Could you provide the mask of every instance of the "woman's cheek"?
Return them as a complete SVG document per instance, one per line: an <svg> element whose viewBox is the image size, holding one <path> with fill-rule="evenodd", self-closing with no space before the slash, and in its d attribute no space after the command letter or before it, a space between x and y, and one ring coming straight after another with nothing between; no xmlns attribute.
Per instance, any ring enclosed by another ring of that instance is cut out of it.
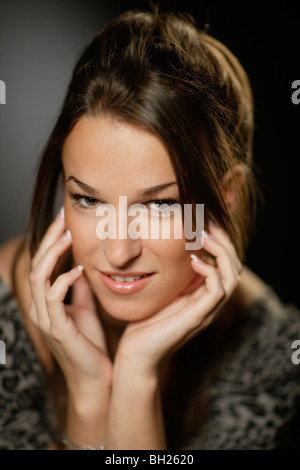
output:
<svg viewBox="0 0 300 470"><path fill-rule="evenodd" d="M72 249L74 261L79 264L84 264L85 261L88 254L94 251L97 247L97 240L99 244L96 234L95 224L91 221L82 216L77 216L73 217L66 218L66 227L70 230L72 237Z"/></svg>
<svg viewBox="0 0 300 470"><path fill-rule="evenodd" d="M171 267L170 265L169 272L176 273L176 277L174 280L174 289L176 285L178 291L182 294L186 294L192 291L192 290L203 282L203 277L198 275L194 270L191 265L191 259L190 257L191 251L185 249L185 245L184 248L172 253L174 256L171 261L175 260Z"/></svg>
<svg viewBox="0 0 300 470"><path fill-rule="evenodd" d="M185 239L174 239L176 238L168 238L156 240L150 240L151 246L152 251L156 253L160 257L161 257L167 261L172 262L176 261L180 264L185 262L188 257L189 257L189 253L186 249L186 244Z"/></svg>

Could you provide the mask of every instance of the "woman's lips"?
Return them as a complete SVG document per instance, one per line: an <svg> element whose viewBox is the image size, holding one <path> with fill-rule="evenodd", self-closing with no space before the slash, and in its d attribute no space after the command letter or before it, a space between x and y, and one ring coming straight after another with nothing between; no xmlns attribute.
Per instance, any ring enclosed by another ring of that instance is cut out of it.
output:
<svg viewBox="0 0 300 470"><path fill-rule="evenodd" d="M99 272L100 277L107 288L116 293L124 295L127 295L135 293L141 290L149 284L155 273L136 273L138 272L130 273L126 273L126 276L119 273L113 273ZM122 281L118 279L113 279L111 276L115 278L119 278L130 279L127 281ZM133 277L138 277L140 276L144 276L138 279L134 280L133 281Z"/></svg>

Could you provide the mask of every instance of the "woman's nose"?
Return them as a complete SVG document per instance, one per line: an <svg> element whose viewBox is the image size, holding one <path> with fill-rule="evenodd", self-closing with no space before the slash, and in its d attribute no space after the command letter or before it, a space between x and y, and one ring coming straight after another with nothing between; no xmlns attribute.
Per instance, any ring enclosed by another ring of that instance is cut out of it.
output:
<svg viewBox="0 0 300 470"><path fill-rule="evenodd" d="M142 246L139 240L133 240L129 238L123 239L117 238L115 239L107 239L103 242L104 244L104 253L111 266L118 268L123 267L128 264L134 259L140 255L142 250Z"/></svg>
<svg viewBox="0 0 300 470"><path fill-rule="evenodd" d="M110 264L118 268L125 266L132 260L140 255L142 248L141 239L134 231L132 237L131 234L130 225L132 221L132 215L128 211L127 200L127 196L119 196L119 206L109 206L108 216L109 214L108 222L110 222L107 233L103 241L103 247L104 253ZM106 226L106 219L102 219L97 226L99 230ZM108 209L102 208L105 212Z"/></svg>

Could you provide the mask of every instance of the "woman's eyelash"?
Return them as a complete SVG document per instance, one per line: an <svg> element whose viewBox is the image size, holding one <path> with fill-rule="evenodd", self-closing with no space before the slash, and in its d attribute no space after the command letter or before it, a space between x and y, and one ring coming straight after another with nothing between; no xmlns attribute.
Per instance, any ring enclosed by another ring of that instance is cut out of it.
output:
<svg viewBox="0 0 300 470"><path fill-rule="evenodd" d="M82 194L75 193L71 193L70 195L71 197L80 208L91 208L96 207L97 203L100 203L100 201L96 199L89 196L86 196ZM80 201L83 200L85 201L85 204L82 204L84 203ZM88 201L92 204L88 204L87 202Z"/></svg>
<svg viewBox="0 0 300 470"><path fill-rule="evenodd" d="M75 193L71 193L70 195L71 197L76 203L80 208L92 208L97 206L97 205L102 202L100 201L95 198L81 194ZM154 200L151 200L144 203L144 205L149 205L149 204L153 205L158 206L166 205L170 207L171 206L178 203L178 200L174 199L158 199ZM85 201L85 203L84 204L81 200ZM155 208L159 209L159 206Z"/></svg>
<svg viewBox="0 0 300 470"><path fill-rule="evenodd" d="M171 206L178 203L178 201L174 199L159 199L157 200L153 200L148 202L151 204L155 204L156 206L160 206L164 205Z"/></svg>

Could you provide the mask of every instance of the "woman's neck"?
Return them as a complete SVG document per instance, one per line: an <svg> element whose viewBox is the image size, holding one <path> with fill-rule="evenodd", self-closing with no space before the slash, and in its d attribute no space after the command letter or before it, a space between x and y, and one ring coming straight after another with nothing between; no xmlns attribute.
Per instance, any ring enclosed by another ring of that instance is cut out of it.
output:
<svg viewBox="0 0 300 470"><path fill-rule="evenodd" d="M110 315L102 306L95 296L96 307L97 306L98 315L102 325L106 339L106 344L108 353L112 361L114 360L118 345L122 335L127 325L127 322L122 321L115 318Z"/></svg>

